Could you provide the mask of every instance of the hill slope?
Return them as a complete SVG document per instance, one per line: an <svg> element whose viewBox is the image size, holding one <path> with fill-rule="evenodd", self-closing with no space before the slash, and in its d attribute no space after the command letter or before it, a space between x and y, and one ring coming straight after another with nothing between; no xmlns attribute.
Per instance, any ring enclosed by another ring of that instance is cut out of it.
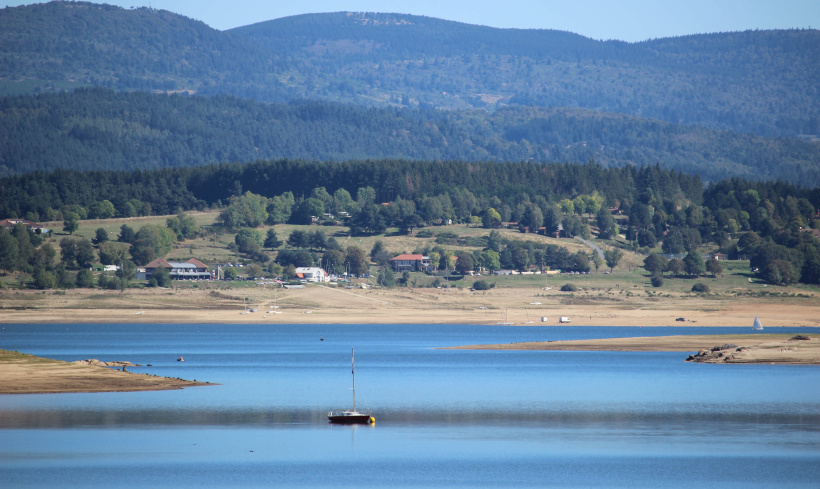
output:
<svg viewBox="0 0 820 489"><path fill-rule="evenodd" d="M30 96L0 97L0 176L60 168L82 170L99 169L122 170L191 166L214 162L286 158L315 160L380 159L494 161L596 161L605 166L657 164L716 180L738 175L748 179L778 179L806 185L820 186L820 145L788 138L776 139L672 124L650 119L578 109L506 108L490 112L479 110L450 111L364 107L330 102L305 101L286 104L266 104L224 96L210 98L114 91L99 88Z"/></svg>
<svg viewBox="0 0 820 489"><path fill-rule="evenodd" d="M762 31L688 36L633 44L611 41L596 41L562 31L497 29L408 15L335 13L294 16L221 32L193 20L164 11L143 8L132 10L80 2L54 2L0 10L0 93L29 93L36 90L56 90L79 85L99 85L120 89L148 89L196 92L203 95L224 94L270 102L309 97L368 105L423 106L450 108L496 108L511 105L584 108L769 136L820 135L820 100L816 82L820 75L820 30Z"/></svg>

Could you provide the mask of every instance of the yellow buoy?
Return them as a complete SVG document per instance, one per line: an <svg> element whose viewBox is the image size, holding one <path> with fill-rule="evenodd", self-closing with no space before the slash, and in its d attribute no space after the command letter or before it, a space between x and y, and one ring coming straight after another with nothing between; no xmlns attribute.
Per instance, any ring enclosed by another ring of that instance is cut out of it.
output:
<svg viewBox="0 0 820 489"><path fill-rule="evenodd" d="M368 421L370 422L368 423L374 424L375 422L375 417L373 417L371 416Z"/></svg>

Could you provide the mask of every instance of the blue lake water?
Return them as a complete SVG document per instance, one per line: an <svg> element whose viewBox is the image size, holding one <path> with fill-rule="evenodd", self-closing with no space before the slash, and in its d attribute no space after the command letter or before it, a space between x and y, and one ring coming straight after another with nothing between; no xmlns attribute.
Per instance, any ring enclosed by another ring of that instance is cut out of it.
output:
<svg viewBox="0 0 820 489"><path fill-rule="evenodd" d="M0 348L71 361L80 359L125 360L154 366L128 370L222 384L174 391L0 396L0 487L34 487L212 487L682 487L705 484L727 487L817 488L820 475L820 366L712 365L683 363L686 353L468 351L435 349L441 346L589 338L739 332L732 328L658 328L528 327L412 325L152 325L88 324L5 325L0 326ZM351 407L350 347L356 350L357 409L374 412L374 426L340 426L327 424L327 410ZM767 328L766 332L820 333L818 328Z"/></svg>

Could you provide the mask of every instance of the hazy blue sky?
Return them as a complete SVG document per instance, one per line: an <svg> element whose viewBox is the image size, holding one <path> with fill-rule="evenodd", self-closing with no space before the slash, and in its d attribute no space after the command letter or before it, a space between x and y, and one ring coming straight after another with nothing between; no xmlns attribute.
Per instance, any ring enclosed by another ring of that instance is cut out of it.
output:
<svg viewBox="0 0 820 489"><path fill-rule="evenodd" d="M235 0L229 1L183 0L111 0L103 2L124 7L145 6L172 11L204 22L210 26L220 30L303 13L348 11L389 12L416 14L475 24L498 27L555 29L573 32L596 39L614 39L633 41L690 34L758 29L820 27L820 0L402 0ZM0 1L0 5L11 6L39 2L13 1Z"/></svg>

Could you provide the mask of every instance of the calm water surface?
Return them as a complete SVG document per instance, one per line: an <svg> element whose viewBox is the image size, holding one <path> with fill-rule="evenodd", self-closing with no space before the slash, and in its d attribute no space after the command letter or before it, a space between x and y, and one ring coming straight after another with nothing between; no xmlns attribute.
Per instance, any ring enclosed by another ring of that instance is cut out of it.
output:
<svg viewBox="0 0 820 489"><path fill-rule="evenodd" d="M132 371L213 382L221 385L160 392L0 396L0 486L5 487L355 487L681 487L717 483L722 487L817 488L820 472L820 367L771 365L704 365L683 363L683 353L458 351L435 349L450 345L611 337L738 332L719 328L628 328L389 325L50 325L0 325L0 347L63 360L94 358L154 365ZM337 426L326 423L326 410L351 406L350 347L356 347L357 408L374 412L375 426ZM820 333L820 329L767 328L766 332Z"/></svg>

